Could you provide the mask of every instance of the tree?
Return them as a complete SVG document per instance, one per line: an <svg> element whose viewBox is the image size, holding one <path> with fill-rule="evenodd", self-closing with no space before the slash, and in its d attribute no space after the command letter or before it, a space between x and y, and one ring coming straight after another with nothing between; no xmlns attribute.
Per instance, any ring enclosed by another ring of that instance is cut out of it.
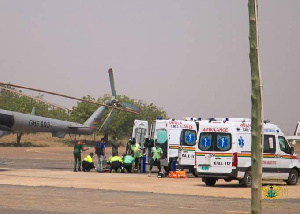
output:
<svg viewBox="0 0 300 214"><path fill-rule="evenodd" d="M80 123L84 123L99 107L98 105L91 103L83 102L79 102L73 107L69 116L65 111L36 100L5 90L0 90L0 108L23 113L30 114L34 106L37 114L35 115L46 117L62 120L66 120ZM163 109L156 106L152 103L149 105L141 100L136 101L124 95L119 95L116 97L120 103L126 102L141 108L140 114L135 114L133 113L115 109L115 113L110 124L108 126L106 130L109 134L117 135L119 138L122 137L131 135L134 119L147 120L151 125L151 121L155 119L159 116L164 118L168 117L166 113ZM98 98L97 101L99 103L105 103L105 101L113 99L108 93L103 96ZM100 127L108 115L111 109L108 109L103 115L103 117L100 122L99 125ZM95 101L97 100L89 95L82 98L88 101ZM40 93L38 97L41 101L43 97ZM104 134L97 131L96 134L100 135Z"/></svg>
<svg viewBox="0 0 300 214"><path fill-rule="evenodd" d="M95 104L84 102L79 102L76 104L78 105L73 107L70 116L70 120L76 122L80 123L84 123L96 110L99 107ZM84 100L95 101L95 98L93 98L89 95L85 97L83 97Z"/></svg>
<svg viewBox="0 0 300 214"><path fill-rule="evenodd" d="M40 94L36 97L30 98L24 95L24 96L21 95L13 92L2 89L0 92L0 108L12 111L20 112L21 113L29 114L32 112L33 106L35 109L36 115L46 117L57 119L66 120L68 120L69 116L68 115L65 111L42 102L43 101L43 95ZM6 87L13 90L17 92L15 88L10 87ZM37 98L42 101L38 101L33 98ZM22 90L18 92L22 93Z"/></svg>
<svg viewBox="0 0 300 214"><path fill-rule="evenodd" d="M121 103L125 102L137 106L141 108L140 114L136 114L120 110L114 109L115 113L111 121L106 130L109 134L118 136L119 138L131 135L133 123L135 119L146 120L151 124L151 121L155 119L159 116L164 118L168 117L166 113L162 108L159 108L152 103L149 105L141 100L136 101L124 95L119 95L115 98ZM71 114L71 120L82 123L87 120L98 107L98 106L93 104L82 102L78 102L76 107L73 107L73 110ZM97 100L98 103L105 103L106 100L111 100L111 96L109 94L105 94L103 97L99 97ZM103 115L103 117L98 125L101 126L111 110L109 108ZM89 96L83 99L89 99L94 101L95 99ZM98 130L95 135L103 135Z"/></svg>

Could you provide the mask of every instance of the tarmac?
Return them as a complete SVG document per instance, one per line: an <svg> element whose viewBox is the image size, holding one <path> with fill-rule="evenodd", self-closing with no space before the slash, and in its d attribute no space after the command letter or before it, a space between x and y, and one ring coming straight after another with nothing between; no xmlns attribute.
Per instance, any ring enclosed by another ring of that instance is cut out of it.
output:
<svg viewBox="0 0 300 214"><path fill-rule="evenodd" d="M154 172L150 178L147 174L137 173L98 173L94 171L88 172L73 172L73 148L69 147L0 147L0 213L110 213L114 212L133 213L139 211L147 213L171 213L207 213L250 213L251 207L251 188L242 188L236 180L228 183L220 179L214 187L207 187L200 178L196 178L189 174L187 179L157 178ZM278 184L281 189L278 199L271 200L263 199L263 213L297 213L300 209L300 183L294 186ZM82 158L87 155L90 151L82 152ZM106 154L111 154L111 150L107 147Z"/></svg>

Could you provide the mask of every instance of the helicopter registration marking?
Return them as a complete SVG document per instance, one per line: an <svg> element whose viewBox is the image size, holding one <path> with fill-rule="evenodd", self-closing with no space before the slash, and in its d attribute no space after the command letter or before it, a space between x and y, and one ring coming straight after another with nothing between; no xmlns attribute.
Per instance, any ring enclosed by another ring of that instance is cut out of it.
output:
<svg viewBox="0 0 300 214"><path fill-rule="evenodd" d="M29 120L29 126L38 126L46 128L50 128L50 122L41 121Z"/></svg>

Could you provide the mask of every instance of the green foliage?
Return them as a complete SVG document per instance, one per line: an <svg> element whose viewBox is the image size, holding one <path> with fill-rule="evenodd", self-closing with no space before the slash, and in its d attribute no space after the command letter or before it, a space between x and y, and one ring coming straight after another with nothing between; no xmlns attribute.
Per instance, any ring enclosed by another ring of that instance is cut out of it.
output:
<svg viewBox="0 0 300 214"><path fill-rule="evenodd" d="M96 110L97 109L97 105L91 103L83 102L79 102L76 104L78 105L73 107L70 116L70 120L76 122L80 123L84 123ZM94 101L96 100L89 95L87 97L83 97L84 100L90 101Z"/></svg>
<svg viewBox="0 0 300 214"><path fill-rule="evenodd" d="M29 114L31 113L33 107L35 107L36 115L46 117L63 120L66 120L80 123L84 123L96 110L99 106L95 104L84 102L78 102L76 106L73 107L71 112L69 116L64 110L53 107L49 106L49 105L15 93L5 90L0 90L0 108L3 109ZM167 114L163 109L156 106L152 103L150 105L141 100L135 101L135 100L123 95L120 95L116 97L120 103L126 102L141 108L140 114L136 114L120 110L116 110L111 122L108 126L106 131L107 131L109 135L115 135L120 138L125 136L129 136L131 135L133 123L135 119L143 120L147 120L150 125L151 121L159 117L167 118ZM111 100L111 97L108 93L103 96L98 98L97 100L89 95L83 98L84 100L95 101L99 103L105 103L106 100ZM111 109L105 111L102 119L99 124L99 128L100 128ZM39 95L38 98L43 99L43 95ZM96 134L99 135L104 135L98 131ZM15 89L10 87L10 89L17 90Z"/></svg>
<svg viewBox="0 0 300 214"><path fill-rule="evenodd" d="M156 107L152 102L150 105L140 100L136 101L124 95L118 95L117 98L120 103L126 102L132 104L141 108L141 114L136 114L124 111L119 110L115 110L114 109L115 113L111 121L106 130L110 135L115 135L120 138L120 137L129 136L131 135L133 123L135 119L147 120L150 125L151 121L155 119L159 116L164 118L168 117L167 116L166 112L161 108ZM71 114L71 117L74 121L82 123L88 119L97 108L96 105L84 102L78 102L77 107L73 107L73 110ZM105 94L103 97L99 97L97 100L98 103L105 103L106 100L111 100L111 96L109 94ZM99 124L99 129L111 110L109 108L104 114L102 119ZM89 96L83 99L87 99L95 101L95 99ZM97 135L102 135L103 133L96 132Z"/></svg>
<svg viewBox="0 0 300 214"><path fill-rule="evenodd" d="M24 96L2 89L0 92L0 108L2 109L19 112L27 114L31 113L34 106L36 115L46 117L63 120L67 120L69 119L69 115L63 110L49 106L49 105L39 101L34 100L28 97ZM38 94L37 98L42 100L43 96ZM8 88L16 91L17 90L11 87L6 87Z"/></svg>

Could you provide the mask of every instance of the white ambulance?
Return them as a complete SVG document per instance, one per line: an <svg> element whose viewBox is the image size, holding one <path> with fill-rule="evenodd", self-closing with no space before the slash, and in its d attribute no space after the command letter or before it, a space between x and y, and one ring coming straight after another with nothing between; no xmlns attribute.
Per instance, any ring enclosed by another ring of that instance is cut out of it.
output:
<svg viewBox="0 0 300 214"><path fill-rule="evenodd" d="M146 138L148 138L149 127L148 126L148 121L140 120L134 120L134 122L132 134L132 139L136 141L136 142L140 144L141 148L145 148L145 144Z"/></svg>
<svg viewBox="0 0 300 214"><path fill-rule="evenodd" d="M197 133L196 123L193 121L178 120L172 119L166 120L158 119L153 121L150 130L150 138L154 140L155 146L161 147L163 151L163 155L160 161L166 163L163 165L168 165L168 169L171 170L172 161L175 160L177 164L176 168L194 170L195 160L195 147L196 143Z"/></svg>
<svg viewBox="0 0 300 214"><path fill-rule="evenodd" d="M200 121L199 126L198 139L196 149L196 172L205 184L212 187L218 179L223 179L228 182L232 180L238 180L244 186L251 186L251 123L250 119L236 118L212 119L208 121ZM300 165L299 160L285 138L281 130L275 124L265 123L263 126L264 141L263 146L262 175L262 179L278 179L283 180L292 185L297 184Z"/></svg>

